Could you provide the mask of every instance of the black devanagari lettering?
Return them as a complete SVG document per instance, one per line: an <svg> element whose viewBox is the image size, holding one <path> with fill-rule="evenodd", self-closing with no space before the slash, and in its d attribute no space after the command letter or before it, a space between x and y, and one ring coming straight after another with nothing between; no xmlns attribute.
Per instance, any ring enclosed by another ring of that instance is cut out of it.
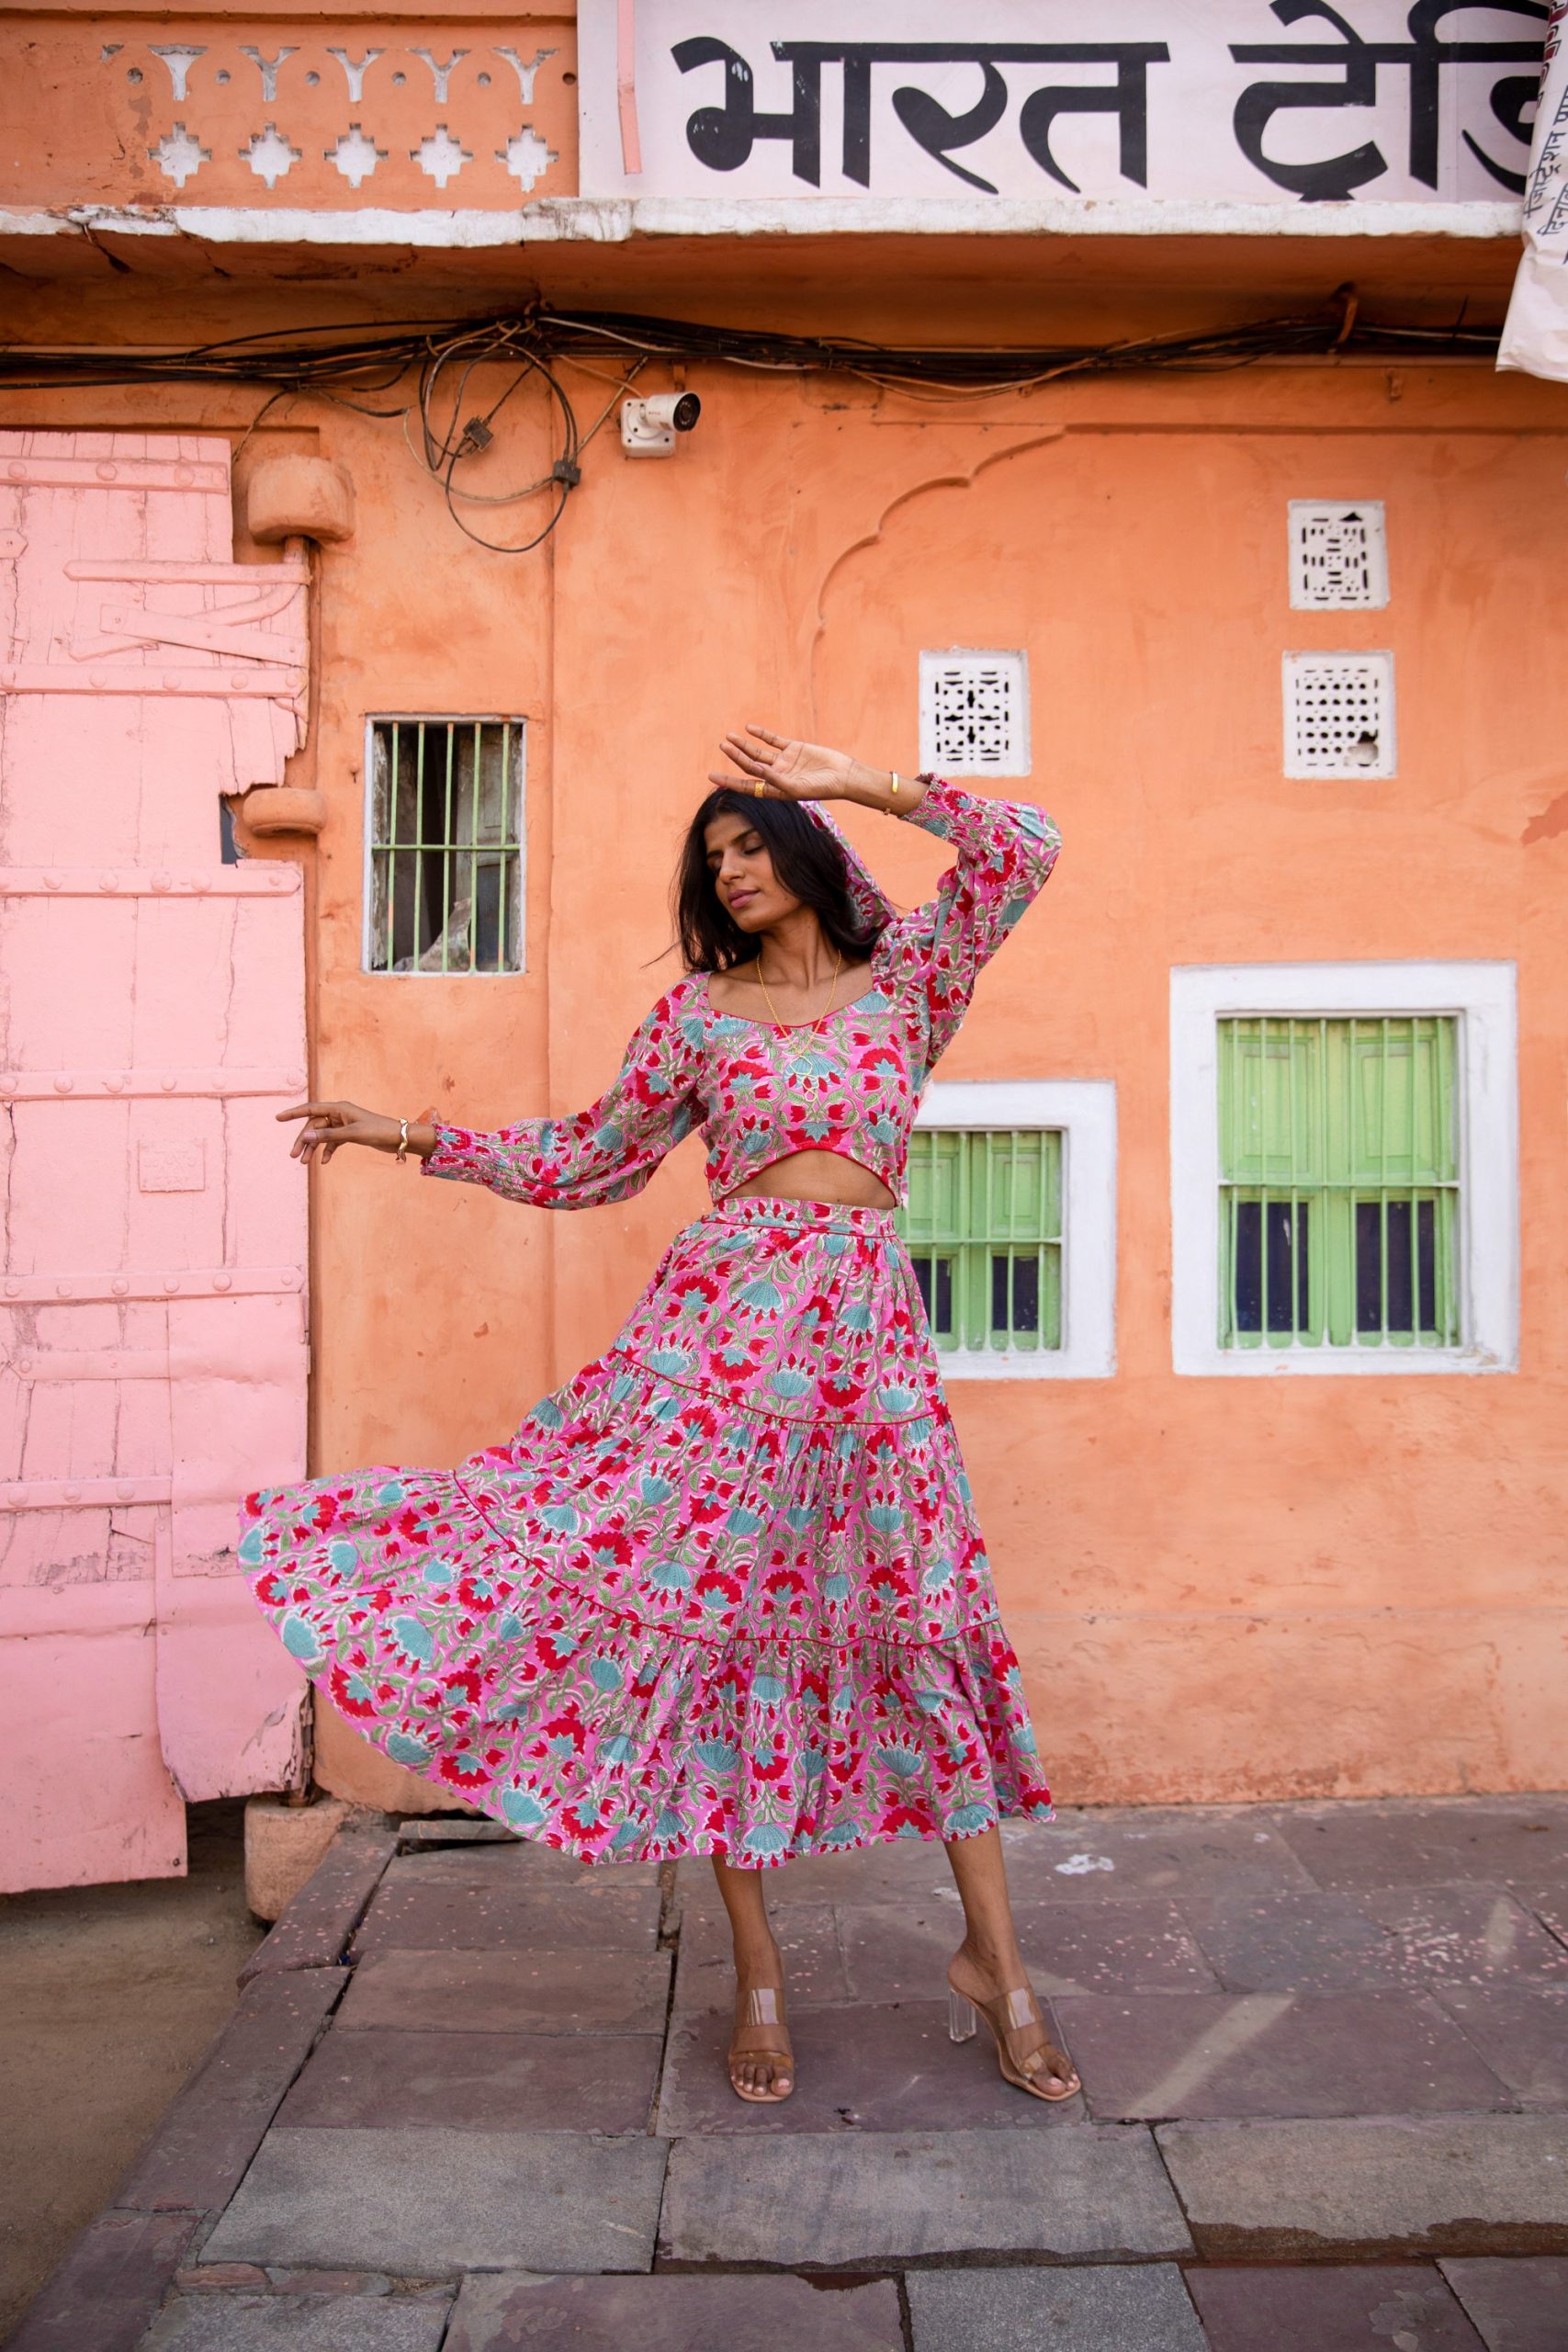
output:
<svg viewBox="0 0 1568 2352"><path fill-rule="evenodd" d="M1549 11L1540 0L1418 0L1409 12L1405 41L1366 41L1326 0L1271 0L1271 13L1287 27L1311 17L1325 20L1339 36L1337 42L1231 44L1231 55L1240 64L1330 65L1341 74L1338 82L1259 82L1242 91L1233 119L1238 145L1257 170L1306 201L1343 201L1389 169L1382 149L1371 141L1316 163L1290 164L1269 154L1266 137L1275 113L1292 109L1371 107L1377 101L1379 71L1395 67L1410 75L1409 170L1412 177L1435 190L1439 184L1441 78L1444 68L1466 62L1540 66L1540 41L1450 41L1440 39L1441 21L1466 6L1484 5L1544 24ZM1504 76L1492 88L1494 117L1529 145L1522 114L1530 93L1517 86L1525 76ZM1488 155L1467 131L1465 145L1498 183L1522 193L1524 177Z"/></svg>

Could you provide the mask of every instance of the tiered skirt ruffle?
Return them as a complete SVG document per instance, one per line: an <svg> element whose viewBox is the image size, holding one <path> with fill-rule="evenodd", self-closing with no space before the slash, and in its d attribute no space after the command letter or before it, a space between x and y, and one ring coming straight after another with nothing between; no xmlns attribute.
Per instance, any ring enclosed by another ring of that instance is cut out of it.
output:
<svg viewBox="0 0 1568 2352"><path fill-rule="evenodd" d="M239 1558L286 1645L332 1705L389 1757L526 1835L596 1861L710 1854L751 1866L905 1836L963 1838L1012 1814L1048 1818L1051 1805L912 1271L887 1212L750 1198L726 1203L679 1233L611 1349L536 1406L512 1440L446 1471L380 1468L259 1492L246 1498Z"/></svg>

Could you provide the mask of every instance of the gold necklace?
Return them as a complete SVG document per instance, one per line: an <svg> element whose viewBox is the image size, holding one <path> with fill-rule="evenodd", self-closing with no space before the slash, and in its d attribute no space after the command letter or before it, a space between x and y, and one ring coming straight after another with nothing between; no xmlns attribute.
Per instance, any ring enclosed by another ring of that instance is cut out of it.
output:
<svg viewBox="0 0 1568 2352"><path fill-rule="evenodd" d="M836 950L836 964L827 1005L815 1023L809 1024L783 1024L778 1015L761 968L761 956L758 960L758 978L775 1027L782 1031L786 1041L785 1050L793 1053L805 1050L805 1043L798 1045L794 1042L798 1035L807 1042L818 1035L832 1006L842 963L841 950Z"/></svg>

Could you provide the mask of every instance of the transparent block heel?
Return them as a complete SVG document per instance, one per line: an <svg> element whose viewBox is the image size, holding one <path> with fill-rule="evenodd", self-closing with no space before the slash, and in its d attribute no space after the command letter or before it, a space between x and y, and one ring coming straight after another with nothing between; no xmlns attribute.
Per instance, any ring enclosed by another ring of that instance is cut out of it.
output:
<svg viewBox="0 0 1568 2352"><path fill-rule="evenodd" d="M948 1992L948 2026L950 2040L956 2044L965 2041L976 2033L978 2021L976 2010L973 2003L949 1985Z"/></svg>

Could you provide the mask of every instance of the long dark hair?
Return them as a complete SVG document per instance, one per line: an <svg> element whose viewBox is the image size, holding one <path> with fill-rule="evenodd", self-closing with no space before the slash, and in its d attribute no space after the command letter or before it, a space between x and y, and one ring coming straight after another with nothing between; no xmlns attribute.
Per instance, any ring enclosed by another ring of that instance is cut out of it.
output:
<svg viewBox="0 0 1568 2352"><path fill-rule="evenodd" d="M684 840L672 893L672 911L687 971L721 972L757 959L761 951L761 937L741 931L720 899L707 862L706 827L719 815L740 816L764 841L779 884L817 914L828 942L847 958L866 956L884 925L863 923L851 899L844 854L832 835L793 801L759 798L748 792L720 786L706 797L695 811Z"/></svg>

